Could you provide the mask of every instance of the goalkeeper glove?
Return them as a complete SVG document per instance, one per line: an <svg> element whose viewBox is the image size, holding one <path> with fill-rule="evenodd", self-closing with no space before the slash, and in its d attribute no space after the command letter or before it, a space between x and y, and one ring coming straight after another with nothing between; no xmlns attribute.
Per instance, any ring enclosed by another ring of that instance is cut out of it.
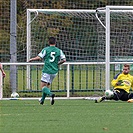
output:
<svg viewBox="0 0 133 133"><path fill-rule="evenodd" d="M119 86L121 85L124 86L122 85L123 81L121 80L120 80L115 84Z"/></svg>

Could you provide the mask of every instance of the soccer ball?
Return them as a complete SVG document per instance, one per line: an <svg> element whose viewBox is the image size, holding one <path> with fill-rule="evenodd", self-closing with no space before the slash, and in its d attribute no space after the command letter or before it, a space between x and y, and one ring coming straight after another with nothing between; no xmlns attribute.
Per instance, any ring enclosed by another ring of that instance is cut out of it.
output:
<svg viewBox="0 0 133 133"><path fill-rule="evenodd" d="M106 90L105 92L105 96L108 98L114 97L112 96L114 95L113 91L109 90Z"/></svg>
<svg viewBox="0 0 133 133"><path fill-rule="evenodd" d="M14 92L11 94L11 98L18 98L19 96L20 95L16 92Z"/></svg>

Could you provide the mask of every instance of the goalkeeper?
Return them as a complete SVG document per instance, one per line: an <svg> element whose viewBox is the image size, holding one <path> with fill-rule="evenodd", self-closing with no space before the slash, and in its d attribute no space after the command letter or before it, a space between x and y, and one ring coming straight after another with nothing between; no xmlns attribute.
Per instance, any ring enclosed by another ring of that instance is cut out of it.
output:
<svg viewBox="0 0 133 133"><path fill-rule="evenodd" d="M43 106L46 96L51 96L52 100L51 101L51 105L55 104L54 103L54 100L55 94L52 94L52 93L49 88L50 88L50 85L57 74L59 70L59 65L63 64L66 60L65 54L62 51L62 50L56 47L55 48L56 43L56 39L54 37L50 37L49 40L49 46L45 48L41 49L43 50L34 58L31 58L29 61L29 62L37 60L44 60L44 66L42 72L41 83L42 93L42 97L40 101L40 105L41 103Z"/></svg>
<svg viewBox="0 0 133 133"><path fill-rule="evenodd" d="M96 99L95 102L97 103L101 102L106 99L113 100L118 100L130 102L133 102L133 93L131 93L129 92L132 87L133 89L133 76L129 74L130 70L130 65L126 64L124 64L122 73L117 74L114 78L111 83L114 89L114 91L113 89L114 95L112 97L108 98L104 96L99 98L100 99Z"/></svg>

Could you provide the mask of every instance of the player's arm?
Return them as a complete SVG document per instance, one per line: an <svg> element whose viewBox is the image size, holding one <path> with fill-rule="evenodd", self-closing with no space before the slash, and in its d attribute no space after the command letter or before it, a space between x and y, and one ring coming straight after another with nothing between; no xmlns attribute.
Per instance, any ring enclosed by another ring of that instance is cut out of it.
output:
<svg viewBox="0 0 133 133"><path fill-rule="evenodd" d="M122 85L123 81L124 80L119 80L116 84L117 85L119 85L124 86Z"/></svg>
<svg viewBox="0 0 133 133"><path fill-rule="evenodd" d="M120 86L123 82L124 81L120 80L120 74L121 73L117 74L114 78L111 83L113 87Z"/></svg>
<svg viewBox="0 0 133 133"><path fill-rule="evenodd" d="M66 59L65 55L61 49L60 52L60 62L59 60L58 65L60 65L64 63L65 61L66 63Z"/></svg>
<svg viewBox="0 0 133 133"><path fill-rule="evenodd" d="M1 62L0 65L0 69L2 73L2 76L5 77L6 75L6 74L3 69Z"/></svg>
<svg viewBox="0 0 133 133"><path fill-rule="evenodd" d="M43 59L39 56L37 56L35 57L30 59L29 62L39 60Z"/></svg>
<svg viewBox="0 0 133 133"><path fill-rule="evenodd" d="M61 60L58 62L58 65L60 65L64 63L65 61L66 63L66 59L65 58Z"/></svg>
<svg viewBox="0 0 133 133"><path fill-rule="evenodd" d="M132 78L131 88L133 91L133 75Z"/></svg>
<svg viewBox="0 0 133 133"><path fill-rule="evenodd" d="M113 79L111 83L113 87L114 86L115 88L115 86L119 86L124 82L121 80L115 80Z"/></svg>
<svg viewBox="0 0 133 133"><path fill-rule="evenodd" d="M113 79L111 83L114 88L117 84L117 80Z"/></svg>

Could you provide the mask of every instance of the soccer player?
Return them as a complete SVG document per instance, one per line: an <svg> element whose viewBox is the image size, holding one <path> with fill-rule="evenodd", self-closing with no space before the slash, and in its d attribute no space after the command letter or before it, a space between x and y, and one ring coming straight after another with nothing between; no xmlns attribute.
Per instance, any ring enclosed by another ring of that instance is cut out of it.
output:
<svg viewBox="0 0 133 133"><path fill-rule="evenodd" d="M130 65L126 64L124 64L123 69L123 71L115 76L111 83L114 89L114 91L113 89L114 95L110 98L104 97L106 96L100 97L101 98L95 100L96 104L97 103L101 102L106 99L111 100L118 100L130 102L133 102L133 93L131 93L129 92L132 87L133 89L133 76L129 74L130 70Z"/></svg>
<svg viewBox="0 0 133 133"><path fill-rule="evenodd" d="M2 76L5 77L6 75L6 74L3 69L1 62L0 65L0 69L2 73Z"/></svg>
<svg viewBox="0 0 133 133"><path fill-rule="evenodd" d="M56 45L56 39L54 37L50 37L49 40L49 46L42 49L42 50L35 58L31 58L29 61L29 62L37 60L42 60L43 58L44 62L44 66L42 72L41 83L42 93L42 97L40 101L40 104L44 105L44 101L47 95L50 96L51 96L52 100L51 101L51 105L55 104L54 103L54 100L55 94L52 93L49 88L50 88L50 85L57 74L59 70L59 65L64 64L62 63L66 62L66 58L65 55L62 50L58 48L54 45Z"/></svg>

